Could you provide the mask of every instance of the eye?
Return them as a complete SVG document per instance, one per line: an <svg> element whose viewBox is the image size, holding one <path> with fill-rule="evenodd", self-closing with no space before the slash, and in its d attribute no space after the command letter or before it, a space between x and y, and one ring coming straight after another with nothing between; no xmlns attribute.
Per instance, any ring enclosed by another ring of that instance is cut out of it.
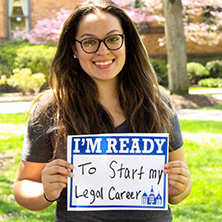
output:
<svg viewBox="0 0 222 222"><path fill-rule="evenodd" d="M122 38L118 35L113 35L115 36L111 36L107 38L107 42L111 44L115 44L119 42L121 39Z"/></svg>
<svg viewBox="0 0 222 222"><path fill-rule="evenodd" d="M82 42L83 46L86 47L92 47L98 44L98 40L94 39L84 39Z"/></svg>

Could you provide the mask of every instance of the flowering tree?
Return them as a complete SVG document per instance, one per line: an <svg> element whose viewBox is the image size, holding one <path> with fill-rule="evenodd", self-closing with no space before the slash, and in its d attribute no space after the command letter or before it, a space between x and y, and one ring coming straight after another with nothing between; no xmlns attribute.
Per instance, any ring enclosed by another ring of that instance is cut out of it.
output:
<svg viewBox="0 0 222 222"><path fill-rule="evenodd" d="M222 40L222 0L182 0L184 19L183 18L185 35L187 41L191 41L197 44L202 45L206 44L211 45L215 45L219 44ZM165 19L162 13L163 6L161 0L124 0L126 1L118 0L114 0L115 3L126 8L126 11L136 24L140 23L144 21L150 22L157 21L160 25L164 26ZM166 43L165 37L158 40L161 47ZM139 8L131 7L135 5L135 2L140 2L142 6Z"/></svg>
<svg viewBox="0 0 222 222"><path fill-rule="evenodd" d="M31 31L32 32L28 32L25 30L21 31L17 30L13 33L13 38L17 39L28 40L32 43L35 44L46 44L50 42L55 43L58 41L62 28L63 25L66 19L67 19L71 12L71 10L66 10L62 8L57 14L56 12L56 16L50 19L51 18L41 19L43 20L38 20L36 25L35 26Z"/></svg>

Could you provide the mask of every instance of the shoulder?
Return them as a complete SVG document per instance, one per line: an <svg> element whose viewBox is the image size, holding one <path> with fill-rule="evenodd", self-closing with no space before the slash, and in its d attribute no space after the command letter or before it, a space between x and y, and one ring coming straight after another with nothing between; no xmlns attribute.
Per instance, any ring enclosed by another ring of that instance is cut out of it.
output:
<svg viewBox="0 0 222 222"><path fill-rule="evenodd" d="M33 107L33 111L36 112L41 112L43 108L49 107L53 105L55 105L55 101L54 96L51 90L47 91L45 91L45 92L38 95L32 103Z"/></svg>
<svg viewBox="0 0 222 222"><path fill-rule="evenodd" d="M51 90L49 91L45 91L47 92L42 93L36 97L32 104L31 114L31 119L36 120L36 119L40 120L41 119L45 120L51 118L56 111L56 105L54 97L52 92Z"/></svg>
<svg viewBox="0 0 222 222"><path fill-rule="evenodd" d="M172 103L168 94L168 93L164 87L160 86L159 91L160 89L160 94L163 101L173 112L174 110Z"/></svg>

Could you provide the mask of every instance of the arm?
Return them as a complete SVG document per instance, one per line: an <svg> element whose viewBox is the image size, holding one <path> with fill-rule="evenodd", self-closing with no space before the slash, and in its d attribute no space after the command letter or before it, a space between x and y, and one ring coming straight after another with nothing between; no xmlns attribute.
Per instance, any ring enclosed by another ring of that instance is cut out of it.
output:
<svg viewBox="0 0 222 222"><path fill-rule="evenodd" d="M169 199L169 203L173 204L177 204L181 202L183 200L190 194L192 187L192 182L190 173L187 165L186 164L183 146L177 150L169 153L169 161L166 165L165 163L165 168L164 173L168 174L168 185Z"/></svg>
<svg viewBox="0 0 222 222"><path fill-rule="evenodd" d="M66 187L67 181L67 176L73 176L73 174L68 170L73 169L73 166L67 162L63 160L55 160L47 164L45 163L37 163L25 161L21 161L19 171L14 184L14 195L17 203L26 208L35 211L42 210L50 206L52 203L47 201L42 194L45 193L46 197L51 200L57 199L60 195L62 189Z"/></svg>

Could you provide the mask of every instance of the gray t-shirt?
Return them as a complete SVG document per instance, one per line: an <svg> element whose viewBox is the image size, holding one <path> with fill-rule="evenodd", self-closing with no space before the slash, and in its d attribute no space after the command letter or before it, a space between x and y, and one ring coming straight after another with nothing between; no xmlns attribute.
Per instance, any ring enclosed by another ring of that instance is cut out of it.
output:
<svg viewBox="0 0 222 222"><path fill-rule="evenodd" d="M168 211L131 211L127 210L109 211L87 211L81 212L67 211L67 189L64 189L61 194L57 202L56 215L56 222L66 221L83 222L92 222L115 221L121 221L156 222L172 222L172 217L170 207ZM39 111L44 104L40 103L38 107L31 117L28 123L27 130L24 140L21 160L33 162L45 163L50 161L52 157L55 144L55 136L54 132L58 128L53 125L53 120L50 120L50 113L48 109L47 114L41 123L35 123L34 119L36 115L38 115ZM176 114L175 113L172 120L173 126L173 142L170 142L171 144L172 151L180 148L183 144L179 122ZM126 121L115 129L116 133L131 133L130 128ZM66 147L61 151L61 150L56 154L56 158L61 158L66 159Z"/></svg>

